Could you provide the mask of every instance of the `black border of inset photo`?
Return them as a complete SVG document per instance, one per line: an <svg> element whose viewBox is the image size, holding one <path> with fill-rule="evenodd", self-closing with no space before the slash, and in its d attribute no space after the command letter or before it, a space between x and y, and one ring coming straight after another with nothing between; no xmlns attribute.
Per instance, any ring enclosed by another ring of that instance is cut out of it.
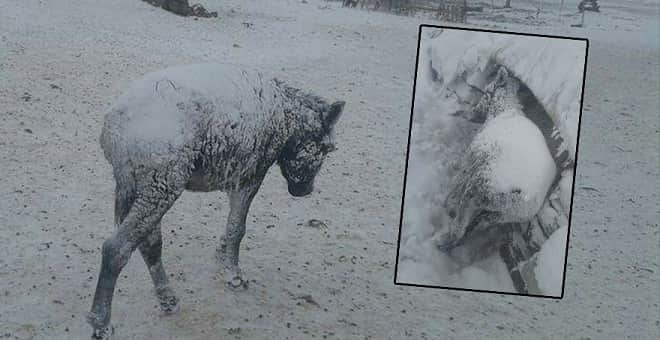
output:
<svg viewBox="0 0 660 340"><path fill-rule="evenodd" d="M573 210L573 205L575 193L575 180L577 176L578 167L580 136L584 97L589 47L589 40L585 38L572 37L538 34L470 28L424 24L420 24L418 30L418 38L414 80L413 84L412 97L406 154L399 226L395 267L394 274L394 285L427 288L435 288L459 291L463 291L523 296L530 297L556 299L563 299L565 290L566 274ZM560 39L575 40L586 42L584 66L582 80L578 121L578 129L577 133L572 186L571 190L570 209L568 218L567 235L564 259L564 266L562 282L561 295L557 296L530 294L477 289L407 283L401 283L397 282L397 278L399 267L399 256L404 213L405 198L409 161L413 122L414 107L417 83L421 41L423 28L433 28L459 30L492 33L506 34Z"/></svg>

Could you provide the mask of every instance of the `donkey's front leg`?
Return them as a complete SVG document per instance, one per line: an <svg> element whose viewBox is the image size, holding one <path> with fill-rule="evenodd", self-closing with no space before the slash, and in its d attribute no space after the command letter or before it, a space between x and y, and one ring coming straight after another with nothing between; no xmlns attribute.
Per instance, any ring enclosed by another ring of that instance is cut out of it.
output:
<svg viewBox="0 0 660 340"><path fill-rule="evenodd" d="M230 289L247 288L248 281L242 275L239 266L239 253L240 243L245 234L246 222L247 215L252 201L260 186L261 180L258 183L238 190L229 192L230 206L230 212L229 212L225 235L221 239L219 254L224 266L225 281Z"/></svg>

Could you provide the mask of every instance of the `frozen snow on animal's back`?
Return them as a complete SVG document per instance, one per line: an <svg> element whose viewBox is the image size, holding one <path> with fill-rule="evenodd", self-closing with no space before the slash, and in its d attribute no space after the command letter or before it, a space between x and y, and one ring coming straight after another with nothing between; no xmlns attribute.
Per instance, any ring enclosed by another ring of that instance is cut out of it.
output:
<svg viewBox="0 0 660 340"><path fill-rule="evenodd" d="M476 135L471 147L472 149L487 152L491 157L485 174L489 183L496 192L507 193L517 189L521 191L524 205L520 207L512 207L514 215L527 216L533 216L540 207L556 174L556 166L542 134L536 125L527 118L519 111L512 109L504 112L486 122L482 130Z"/></svg>
<svg viewBox="0 0 660 340"><path fill-rule="evenodd" d="M169 104L173 101L185 99L194 95L213 101L217 106L215 113L222 114L233 121L243 118L250 118L250 113L255 114L273 99L272 89L266 84L273 78L264 76L253 70L246 70L231 64L195 64L189 65L172 67L149 73L133 83L119 101L127 105L136 104L143 100L160 102ZM259 101L254 100L259 94L259 90L264 91L260 94L263 100Z"/></svg>
<svg viewBox="0 0 660 340"><path fill-rule="evenodd" d="M165 155L173 148L178 149L192 141L200 122L208 118L230 125L240 127L236 131L254 129L273 113L274 109L278 104L270 78L263 77L255 71L242 69L233 65L225 64L197 64L173 67L149 73L131 84L119 100L106 119L115 128L114 133L120 130L121 136L117 139L139 157L143 153Z"/></svg>

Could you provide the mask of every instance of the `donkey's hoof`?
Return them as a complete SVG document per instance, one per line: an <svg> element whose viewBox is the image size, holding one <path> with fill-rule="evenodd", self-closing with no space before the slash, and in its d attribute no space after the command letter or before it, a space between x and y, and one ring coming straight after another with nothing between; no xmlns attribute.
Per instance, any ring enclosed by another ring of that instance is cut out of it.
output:
<svg viewBox="0 0 660 340"><path fill-rule="evenodd" d="M105 327L95 328L91 337L91 339L96 340L111 340L113 337L114 333L114 329L115 328L110 325L109 325Z"/></svg>
<svg viewBox="0 0 660 340"><path fill-rule="evenodd" d="M179 302L177 297L173 295L169 295L171 296L167 296L159 297L159 301L160 305L161 313L164 316L175 314L179 311L180 307L179 306Z"/></svg>
<svg viewBox="0 0 660 340"><path fill-rule="evenodd" d="M178 304L178 299L174 293L174 292L169 286L165 285L156 289L155 293L160 305L161 312L165 315L176 313Z"/></svg>
<svg viewBox="0 0 660 340"><path fill-rule="evenodd" d="M177 314L180 310L180 306L178 305L163 307L161 304L160 315L161 316L165 317Z"/></svg>
<svg viewBox="0 0 660 340"><path fill-rule="evenodd" d="M248 280L243 279L241 276L232 276L234 277L226 281L226 286L231 290L235 291L239 291L246 290L248 287Z"/></svg>
<svg viewBox="0 0 660 340"><path fill-rule="evenodd" d="M89 312L86 318L88 323L92 326L93 330L92 339L99 340L106 340L111 339L114 333L114 329L109 322L109 319L105 313L99 313Z"/></svg>

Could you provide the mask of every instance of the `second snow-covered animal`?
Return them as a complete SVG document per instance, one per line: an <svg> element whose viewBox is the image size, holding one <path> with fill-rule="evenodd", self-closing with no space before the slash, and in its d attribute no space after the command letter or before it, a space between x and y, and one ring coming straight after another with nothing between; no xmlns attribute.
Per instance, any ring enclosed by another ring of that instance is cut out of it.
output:
<svg viewBox="0 0 660 340"><path fill-rule="evenodd" d="M437 244L441 249L450 250L461 244L468 238L476 235L494 233L496 237L501 234L496 229L513 223L527 222L533 218L541 207L556 176L556 164L548 148L542 133L534 123L526 117L517 98L518 84L519 80L509 75L505 67L500 67L494 79L486 88L486 92L470 114L478 121L484 121L483 125L472 141L461 161L461 169L454 181L452 189L445 199L444 208L447 214L447 231L438 237ZM495 249L497 243L490 242ZM486 249L476 250L486 253Z"/></svg>

